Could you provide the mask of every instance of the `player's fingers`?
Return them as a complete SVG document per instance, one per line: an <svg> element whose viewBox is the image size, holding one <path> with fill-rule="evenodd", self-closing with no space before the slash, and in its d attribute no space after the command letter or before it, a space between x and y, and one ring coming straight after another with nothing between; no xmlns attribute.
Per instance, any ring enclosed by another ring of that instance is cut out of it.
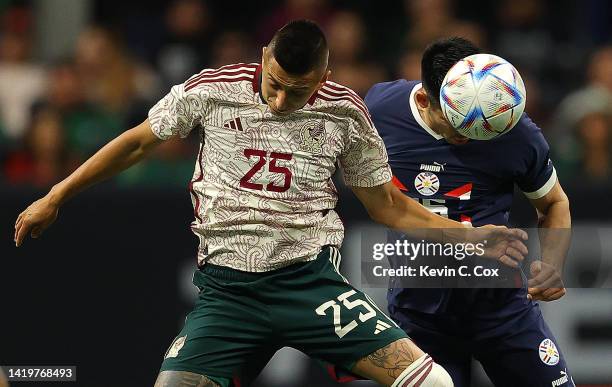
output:
<svg viewBox="0 0 612 387"><path fill-rule="evenodd" d="M24 221L17 232L16 241L16 246L18 247L22 244L23 240L28 233L29 233L32 226L29 222L25 221Z"/></svg>
<svg viewBox="0 0 612 387"><path fill-rule="evenodd" d="M567 292L565 288L561 288L563 289L559 289L559 291L555 293L550 296L549 301L553 301L561 298L561 297L565 296Z"/></svg>
<svg viewBox="0 0 612 387"><path fill-rule="evenodd" d="M554 275L550 275L550 273L547 275L542 279L541 278L542 276L535 281L530 285L528 286L540 288L541 289L556 288L560 287L559 285L561 284L559 279L558 276Z"/></svg>
<svg viewBox="0 0 612 387"><path fill-rule="evenodd" d="M541 261L534 261L530 266L530 274L533 278L534 277L539 273L541 272L542 266Z"/></svg>
<svg viewBox="0 0 612 387"><path fill-rule="evenodd" d="M546 300L551 301L555 300L561 297L565 294L565 289L563 288L547 288L549 289L545 289L542 293L542 297Z"/></svg>
<svg viewBox="0 0 612 387"><path fill-rule="evenodd" d="M528 288L528 294L529 298L535 301L540 300L541 300L544 289L542 288Z"/></svg>
<svg viewBox="0 0 612 387"><path fill-rule="evenodd" d="M15 224L15 228L17 228L17 226L23 218L24 216L25 211L24 211L20 213L17 218Z"/></svg>
<svg viewBox="0 0 612 387"><path fill-rule="evenodd" d="M18 219L15 225L15 230L17 230L22 223L23 222L23 218L22 217L18 218Z"/></svg>
<svg viewBox="0 0 612 387"><path fill-rule="evenodd" d="M543 301L548 302L556 300L560 298L564 295L565 295L565 291L564 289L560 289L556 288L558 289L542 289L543 291L539 293L535 294L532 295L532 300L537 301ZM551 290L552 292L547 293L548 290Z"/></svg>
<svg viewBox="0 0 612 387"><path fill-rule="evenodd" d="M530 279L528 281L528 287L529 287L536 288L534 287L542 288L542 284L546 281L547 277L546 273L545 273L541 271L534 276Z"/></svg>
<svg viewBox="0 0 612 387"><path fill-rule="evenodd" d="M514 260L510 257L506 255L504 255L500 257L499 260L501 262L505 265L514 268L518 268L519 266L519 264Z"/></svg>
<svg viewBox="0 0 612 387"><path fill-rule="evenodd" d="M18 218L18 220L15 225L14 238L15 239L16 239L18 231L21 227L23 223L23 218Z"/></svg>
<svg viewBox="0 0 612 387"><path fill-rule="evenodd" d="M512 229L501 229L497 232L500 232L511 239L522 240L527 240L528 238L528 234L523 230L515 228L510 228Z"/></svg>
<svg viewBox="0 0 612 387"><path fill-rule="evenodd" d="M506 249L506 255L510 257L512 259L516 261L521 262L523 261L525 257L524 256L519 250L509 245Z"/></svg>
<svg viewBox="0 0 612 387"><path fill-rule="evenodd" d="M522 241L516 240L509 242L509 245L518 250L525 256L529 255L528 254L528 249L525 244Z"/></svg>

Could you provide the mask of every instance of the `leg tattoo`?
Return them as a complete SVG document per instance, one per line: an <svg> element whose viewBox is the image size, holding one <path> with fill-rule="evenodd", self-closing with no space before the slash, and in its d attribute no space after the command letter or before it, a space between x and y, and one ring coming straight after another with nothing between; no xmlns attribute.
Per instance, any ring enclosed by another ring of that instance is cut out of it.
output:
<svg viewBox="0 0 612 387"><path fill-rule="evenodd" d="M184 371L161 371L158 377L154 387L219 387L219 385L203 375Z"/></svg>
<svg viewBox="0 0 612 387"><path fill-rule="evenodd" d="M374 352L358 361L352 371L359 375L375 381L386 386L390 386L401 373L417 359L424 355L424 352L417 347L410 339L400 339Z"/></svg>

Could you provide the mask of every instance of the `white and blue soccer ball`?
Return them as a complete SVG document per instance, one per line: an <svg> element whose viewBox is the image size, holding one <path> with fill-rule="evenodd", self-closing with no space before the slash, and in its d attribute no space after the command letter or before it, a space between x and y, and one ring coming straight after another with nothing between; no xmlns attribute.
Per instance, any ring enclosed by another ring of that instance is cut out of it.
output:
<svg viewBox="0 0 612 387"><path fill-rule="evenodd" d="M489 54L476 54L467 57L456 63L445 76L440 91L440 103L444 116L459 133L471 139L478 140L488 140L506 133L513 128L520 118L524 110L526 101L526 92L523 80L514 66L502 58Z"/></svg>

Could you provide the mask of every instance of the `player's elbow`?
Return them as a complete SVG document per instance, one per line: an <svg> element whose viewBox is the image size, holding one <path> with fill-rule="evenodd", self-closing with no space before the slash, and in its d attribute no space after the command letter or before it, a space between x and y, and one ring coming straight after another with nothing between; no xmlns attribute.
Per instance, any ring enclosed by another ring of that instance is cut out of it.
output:
<svg viewBox="0 0 612 387"><path fill-rule="evenodd" d="M375 222L389 227L393 227L392 222L392 217L388 217L388 212L378 207L374 209L368 209L368 214L370 218L371 219Z"/></svg>
<svg viewBox="0 0 612 387"><path fill-rule="evenodd" d="M395 203L391 197L387 197L386 200L382 200L378 202L376 206L372 206L367 209L370 218L375 222L388 227L395 229L399 227L399 220L401 216L398 212L401 212L399 208L397 208L397 203Z"/></svg>

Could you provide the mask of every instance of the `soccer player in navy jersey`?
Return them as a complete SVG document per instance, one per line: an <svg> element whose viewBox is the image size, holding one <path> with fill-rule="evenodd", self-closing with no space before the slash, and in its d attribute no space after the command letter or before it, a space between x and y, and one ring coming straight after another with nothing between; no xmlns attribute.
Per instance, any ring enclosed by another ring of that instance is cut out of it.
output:
<svg viewBox="0 0 612 387"><path fill-rule="evenodd" d="M511 131L490 141L473 141L459 134L445 118L440 107L439 96L442 81L451 67L461 59L481 51L470 42L459 37L436 41L426 49L422 58L422 81L397 80L374 85L365 98L374 123L385 143L396 185L407 195L439 214L477 226L490 224L507 226L516 183L537 210L540 230L559 229L559 236L540 234L542 259L533 263L527 271L532 277L527 284L513 288L484 289L434 288L391 288L388 293L389 311L393 319L426 351L451 374L455 387L470 386L471 358L477 359L496 386L573 386L573 381L554 337L544 320L536 301L553 301L566 294L559 270L569 245L569 231L571 224L569 202L557 178L554 166L549 157L549 147L540 129L525 114ZM429 184L421 184L424 178L428 179Z"/></svg>

